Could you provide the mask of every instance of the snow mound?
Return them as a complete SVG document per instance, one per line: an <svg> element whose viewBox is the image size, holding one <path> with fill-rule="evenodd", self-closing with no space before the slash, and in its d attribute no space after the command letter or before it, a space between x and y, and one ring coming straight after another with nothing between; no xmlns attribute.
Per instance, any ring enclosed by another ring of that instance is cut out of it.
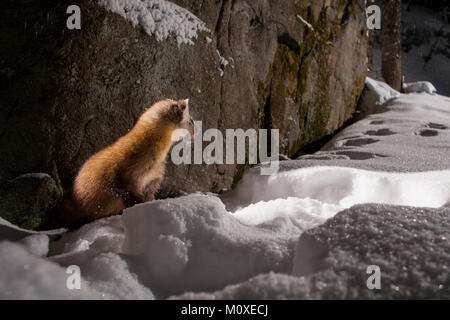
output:
<svg viewBox="0 0 450 320"><path fill-rule="evenodd" d="M146 287L139 283L137 275L130 270L128 263L125 258L120 255L121 249L124 239L124 234L120 215L98 220L83 227L73 232L66 233L58 240L52 243L50 247L50 260L54 261L63 266L75 265L79 266L84 280L102 299L154 299L153 293Z"/></svg>
<svg viewBox="0 0 450 320"><path fill-rule="evenodd" d="M381 203L385 204L439 208L450 201L450 170L418 173L390 173L369 171L351 168L339 167L310 167L284 172L269 177L258 175L256 171L248 172L231 196L224 197L224 201L229 209L235 212L234 216L243 223L250 225L255 225L267 222L279 217L289 217L295 225L302 230L306 230L321 224L338 212L357 204L368 203Z"/></svg>
<svg viewBox="0 0 450 320"><path fill-rule="evenodd" d="M149 283L162 294L176 294L188 291L208 290L220 288L228 284L246 280L252 276L274 270L288 272L291 260L292 250L296 237L292 238L292 232L276 232L268 229L245 226L227 212L222 202L217 197L209 195L192 195L181 198L149 202L126 210L123 215L123 223L125 231L125 239L123 250L141 269L140 275L145 283Z"/></svg>
<svg viewBox="0 0 450 320"><path fill-rule="evenodd" d="M371 106L376 105L381 105L391 100L400 96L401 94L397 91L392 88L384 82L375 80L367 77L365 83L367 91L365 93L367 101L366 103Z"/></svg>
<svg viewBox="0 0 450 320"><path fill-rule="evenodd" d="M427 81L421 81L417 82L409 83L404 83L403 86L403 91L406 93L421 93L434 94L438 91L437 90L433 85L433 84Z"/></svg>
<svg viewBox="0 0 450 320"><path fill-rule="evenodd" d="M155 298L151 290L139 282L138 276L130 270L130 266L125 257L112 252L105 252L94 256L89 260L82 264L80 264L80 268L84 274L84 278L91 288L95 290L102 299L143 300L150 300Z"/></svg>
<svg viewBox="0 0 450 320"><path fill-rule="evenodd" d="M148 35L155 35L157 41L162 41L166 39L171 35L175 35L178 45L185 44L193 45L194 43L192 39L196 39L199 32L203 31L210 32L205 23L203 22L193 14L187 10L173 3L163 0L98 0L98 3L110 11L120 15L128 21L132 23L133 26L140 25Z"/></svg>
<svg viewBox="0 0 450 320"><path fill-rule="evenodd" d="M123 233L123 229L120 216L113 216L107 218L98 220L86 225L75 231L66 233L59 239L51 244L50 254L54 260L63 263L67 259L72 260L74 256L85 256L85 253L95 254L103 252L120 252L121 247L124 239Z"/></svg>

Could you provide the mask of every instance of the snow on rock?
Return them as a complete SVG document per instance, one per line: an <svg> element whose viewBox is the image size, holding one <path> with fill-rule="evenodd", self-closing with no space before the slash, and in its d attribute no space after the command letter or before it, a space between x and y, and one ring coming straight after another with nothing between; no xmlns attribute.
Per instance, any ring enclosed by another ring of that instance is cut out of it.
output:
<svg viewBox="0 0 450 320"><path fill-rule="evenodd" d="M216 50L217 56L218 54L220 66L219 71L220 76L223 77L224 75L224 71L229 63L229 61L224 58L220 53L219 50Z"/></svg>
<svg viewBox="0 0 450 320"><path fill-rule="evenodd" d="M17 226L12 224L6 220L0 217L0 241L3 240L17 241L25 238L31 235L35 235L44 234L50 237L50 238L54 238L66 232L68 229L58 229L47 231L39 232L20 228Z"/></svg>
<svg viewBox="0 0 450 320"><path fill-rule="evenodd" d="M42 179L51 178L51 176L49 174L45 173L25 173L27 174L23 174L15 178L16 179L29 178L33 178Z"/></svg>
<svg viewBox="0 0 450 320"><path fill-rule="evenodd" d="M296 18L297 16L297 20L298 19L309 29L314 32L315 31L312 25L305 20L304 18L297 14Z"/></svg>
<svg viewBox="0 0 450 320"><path fill-rule="evenodd" d="M134 26L139 25L150 35L154 35L158 41L162 41L166 39L171 35L175 36L177 41L178 45L185 44L194 45L193 39L197 38L199 32L203 31L210 32L205 23L203 22L193 14L187 10L175 4L165 0L98 0L99 4L108 10L120 15L128 21Z"/></svg>
<svg viewBox="0 0 450 320"><path fill-rule="evenodd" d="M421 81L417 82L409 83L404 83L402 88L405 93L422 93L435 94L437 91L433 84L427 81Z"/></svg>
<svg viewBox="0 0 450 320"><path fill-rule="evenodd" d="M383 104L392 99L394 99L400 96L400 93L392 88L384 82L375 80L367 77L365 82L366 86L366 91L364 92L365 96L364 102L369 105L373 105L378 106Z"/></svg>
<svg viewBox="0 0 450 320"><path fill-rule="evenodd" d="M222 202L216 197L208 195L192 195L175 199L155 201L126 209L123 215L123 223L125 231L124 253L133 257L145 271L141 272L141 276L146 276L145 282L149 283L160 292L174 294L186 291L208 290L220 288L228 284L245 280L255 275L271 271L287 271L290 265L292 256L292 237L289 233L272 231L268 228L253 228L242 224L226 211Z"/></svg>
<svg viewBox="0 0 450 320"><path fill-rule="evenodd" d="M0 299L95 299L99 298L96 292L92 290L86 282L82 279L80 290L69 290L66 283L68 275L65 269L49 260L34 256L24 247L18 244L3 240L0 244L0 289Z"/></svg>

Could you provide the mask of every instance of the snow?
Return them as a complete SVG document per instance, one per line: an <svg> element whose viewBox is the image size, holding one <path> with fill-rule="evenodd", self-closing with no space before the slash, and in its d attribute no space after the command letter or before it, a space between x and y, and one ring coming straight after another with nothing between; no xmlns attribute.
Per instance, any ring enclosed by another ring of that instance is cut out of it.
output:
<svg viewBox="0 0 450 320"><path fill-rule="evenodd" d="M223 77L224 75L224 71L226 67L229 63L229 61L224 58L220 53L219 50L216 50L216 52L219 58L220 67L219 70L220 76Z"/></svg>
<svg viewBox="0 0 450 320"><path fill-rule="evenodd" d="M366 88L366 96L364 100L364 103L370 106L378 106L383 104L387 102L400 96L400 93L392 88L384 82L373 79L367 77L365 82Z"/></svg>
<svg viewBox="0 0 450 320"><path fill-rule="evenodd" d="M3 240L0 244L0 268L3 272L0 272L0 299L94 299L99 297L89 286L83 279L80 290L69 290L66 285L67 275L64 268L48 260L32 255L21 245Z"/></svg>
<svg viewBox="0 0 450 320"><path fill-rule="evenodd" d="M28 236L20 241L21 244L31 253L37 256L39 256L43 257L47 256L49 249L49 238L47 235L43 234L34 234L36 235L32 235Z"/></svg>
<svg viewBox="0 0 450 320"><path fill-rule="evenodd" d="M302 17L301 17L298 13L296 17L303 23L303 24L307 26L307 28L314 32L314 30L313 26L309 23Z"/></svg>
<svg viewBox="0 0 450 320"><path fill-rule="evenodd" d="M436 94L432 95L412 93L413 94L402 94L378 107L374 107L371 114L341 131L318 152L314 154L302 156L296 160L280 162L280 171L312 166L342 166L373 171L381 171L397 173L402 172L419 172L449 170L449 152L448 143L450 139L450 98Z"/></svg>
<svg viewBox="0 0 450 320"><path fill-rule="evenodd" d="M351 168L335 167L312 167L284 172L274 176L263 176L250 172L236 189L234 197L227 201L227 205L233 208L238 208L234 215L237 219L246 224L253 225L269 222L278 217L289 217L296 226L303 231L321 224L338 212L357 204L366 203L379 203L410 206L439 208L450 201L450 170L421 173L393 173L375 172Z"/></svg>
<svg viewBox="0 0 450 320"><path fill-rule="evenodd" d="M402 88L405 93L424 93L433 94L437 92L437 91L433 84L427 81L420 81L418 82L408 83L404 83Z"/></svg>
<svg viewBox="0 0 450 320"><path fill-rule="evenodd" d="M112 252L98 254L79 266L85 275L85 279L88 285L103 299L143 300L150 300L155 298L150 289L140 283L136 274L130 271L130 266L126 259L120 255Z"/></svg>
<svg viewBox="0 0 450 320"><path fill-rule="evenodd" d="M206 290L223 287L227 284L241 281L255 275L273 270L289 270L291 252L294 238L287 232L274 232L268 228L253 228L242 224L230 214L217 196L196 194L175 199L155 201L124 210L123 223L125 231L124 253L133 257L133 261L139 261L140 267L145 269L145 282L150 283L162 294L176 294L192 290Z"/></svg>
<svg viewBox="0 0 450 320"><path fill-rule="evenodd" d="M175 36L178 45L185 44L194 45L193 39L198 38L198 32L210 32L205 23L187 10L173 3L163 0L98 0L99 5L103 6L108 10L121 16L131 23L135 27L139 24L145 31L150 36L154 35L159 42L167 39L171 35Z"/></svg>
<svg viewBox="0 0 450 320"><path fill-rule="evenodd" d="M256 300L276 300L293 298L296 299L306 299L310 298L307 285L308 281L302 277L296 277L289 275L270 272L269 273L256 276L244 282L227 286L221 290L209 293L205 292L198 293L188 292L182 295L169 297L170 299L177 300L247 300L251 297Z"/></svg>

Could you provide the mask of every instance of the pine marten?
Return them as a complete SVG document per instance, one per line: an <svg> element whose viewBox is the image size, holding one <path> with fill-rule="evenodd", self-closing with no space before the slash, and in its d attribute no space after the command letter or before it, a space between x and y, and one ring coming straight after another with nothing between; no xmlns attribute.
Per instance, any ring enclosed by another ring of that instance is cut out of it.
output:
<svg viewBox="0 0 450 320"><path fill-rule="evenodd" d="M142 114L132 129L114 143L90 157L83 165L77 174L72 188L63 201L61 217L63 225L70 228L75 228L96 219L121 213L123 209L144 202L153 200L163 178L167 153L174 141L172 135L176 129L187 129L192 139L194 124L189 112L188 99L176 101L172 100L165 100L155 103Z"/></svg>

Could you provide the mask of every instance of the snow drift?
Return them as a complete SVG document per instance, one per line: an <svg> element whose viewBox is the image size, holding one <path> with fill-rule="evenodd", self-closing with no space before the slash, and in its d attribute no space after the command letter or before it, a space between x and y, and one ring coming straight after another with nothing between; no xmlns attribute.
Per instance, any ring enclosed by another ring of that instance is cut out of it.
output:
<svg viewBox="0 0 450 320"><path fill-rule="evenodd" d="M274 176L260 176L254 172L248 173L226 204L235 210L235 217L244 223L255 225L270 221L279 216L292 218L295 224L303 230L311 228L323 222L338 212L357 204L366 203L379 203L410 206L438 208L450 201L450 170L433 172L401 174L374 172L350 168L336 167L313 167L284 172Z"/></svg>

